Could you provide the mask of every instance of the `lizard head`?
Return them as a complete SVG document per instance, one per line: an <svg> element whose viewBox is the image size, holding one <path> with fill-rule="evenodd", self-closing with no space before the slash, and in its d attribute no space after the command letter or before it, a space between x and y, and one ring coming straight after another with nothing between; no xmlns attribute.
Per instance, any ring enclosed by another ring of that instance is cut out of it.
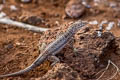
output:
<svg viewBox="0 0 120 80"><path fill-rule="evenodd" d="M86 25L87 24L89 23L86 21L79 20L74 23L72 24L78 28L80 27L80 28Z"/></svg>
<svg viewBox="0 0 120 80"><path fill-rule="evenodd" d="M77 31L89 23L86 21L79 20L71 24L71 26L72 32L76 32Z"/></svg>

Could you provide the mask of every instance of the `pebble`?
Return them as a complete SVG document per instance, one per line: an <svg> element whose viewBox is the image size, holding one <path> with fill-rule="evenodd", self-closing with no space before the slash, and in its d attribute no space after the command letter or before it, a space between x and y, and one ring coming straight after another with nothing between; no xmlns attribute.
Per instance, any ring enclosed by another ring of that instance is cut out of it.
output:
<svg viewBox="0 0 120 80"><path fill-rule="evenodd" d="M60 25L59 21L55 21L55 23L58 27Z"/></svg>
<svg viewBox="0 0 120 80"><path fill-rule="evenodd" d="M112 2L110 2L109 5L112 9L113 8L117 7L117 4Z"/></svg>
<svg viewBox="0 0 120 80"><path fill-rule="evenodd" d="M0 12L2 10L4 6L1 4L0 7Z"/></svg>
<svg viewBox="0 0 120 80"><path fill-rule="evenodd" d="M120 19L118 19L118 23L117 24L119 28L120 26Z"/></svg>
<svg viewBox="0 0 120 80"><path fill-rule="evenodd" d="M65 10L65 14L66 13L68 17L73 18L78 18L83 15L83 14L85 11L85 7L81 2L81 0L74 0L76 1L72 0L71 1L70 0L66 6Z"/></svg>
<svg viewBox="0 0 120 80"><path fill-rule="evenodd" d="M96 25L98 24L98 21L96 20L92 21L90 21L89 24Z"/></svg>
<svg viewBox="0 0 120 80"><path fill-rule="evenodd" d="M98 6L98 5L100 1L101 0L94 0L94 5L97 6Z"/></svg>
<svg viewBox="0 0 120 80"><path fill-rule="evenodd" d="M115 23L113 22L109 22L108 26L106 28L107 31L111 30Z"/></svg>
<svg viewBox="0 0 120 80"><path fill-rule="evenodd" d="M91 5L88 5L86 1L83 0L82 3L86 8L91 8Z"/></svg>
<svg viewBox="0 0 120 80"><path fill-rule="evenodd" d="M3 2L4 5L6 2L6 0L2 0Z"/></svg>
<svg viewBox="0 0 120 80"><path fill-rule="evenodd" d="M109 21L105 20L101 22L101 25L108 23L108 22Z"/></svg>
<svg viewBox="0 0 120 80"><path fill-rule="evenodd" d="M5 4L6 0L0 0L0 4Z"/></svg>
<svg viewBox="0 0 120 80"><path fill-rule="evenodd" d="M40 17L36 16L32 16L28 17L25 21L26 23L34 25L38 25L44 23L44 19Z"/></svg>
<svg viewBox="0 0 120 80"><path fill-rule="evenodd" d="M100 0L94 0L94 2L100 2Z"/></svg>
<svg viewBox="0 0 120 80"><path fill-rule="evenodd" d="M6 13L2 12L0 12L0 18L2 18L6 16Z"/></svg>
<svg viewBox="0 0 120 80"><path fill-rule="evenodd" d="M98 35L98 37L101 37L102 36L102 32L101 31L97 31Z"/></svg>
<svg viewBox="0 0 120 80"><path fill-rule="evenodd" d="M13 48L13 44L11 43L7 43L9 44L5 45L5 48L8 50L12 48Z"/></svg>
<svg viewBox="0 0 120 80"><path fill-rule="evenodd" d="M82 1L83 6L84 5L87 5L87 2L86 1Z"/></svg>
<svg viewBox="0 0 120 80"><path fill-rule="evenodd" d="M11 5L10 7L11 11L14 11L18 10L16 6L15 5Z"/></svg>
<svg viewBox="0 0 120 80"><path fill-rule="evenodd" d="M19 0L23 3L28 3L32 2L32 0Z"/></svg>
<svg viewBox="0 0 120 80"><path fill-rule="evenodd" d="M101 22L99 26L99 30L102 30L103 28L103 24L109 23L107 22L109 21L105 20Z"/></svg>
<svg viewBox="0 0 120 80"><path fill-rule="evenodd" d="M109 21L105 20L103 21L99 24L99 31L96 33L98 33L98 37L101 37L102 35L103 28L103 24L109 23L107 22Z"/></svg>

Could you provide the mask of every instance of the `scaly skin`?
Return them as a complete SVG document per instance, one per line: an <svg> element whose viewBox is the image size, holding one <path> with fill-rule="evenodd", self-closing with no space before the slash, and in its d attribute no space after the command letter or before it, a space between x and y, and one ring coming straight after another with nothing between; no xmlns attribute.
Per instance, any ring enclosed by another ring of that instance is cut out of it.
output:
<svg viewBox="0 0 120 80"><path fill-rule="evenodd" d="M24 69L17 72L12 73L3 75L0 75L0 78L14 76L20 75L27 72L31 71L33 69L38 66L45 61L48 57L56 55L60 50L61 52L61 48L62 50L69 41L70 39L71 41L72 36L74 36L77 31L87 24L87 22L82 21L78 20L80 21L77 21L71 25L70 24L70 28L68 28L68 29L64 34L54 41L48 45L45 49L39 56L31 65Z"/></svg>

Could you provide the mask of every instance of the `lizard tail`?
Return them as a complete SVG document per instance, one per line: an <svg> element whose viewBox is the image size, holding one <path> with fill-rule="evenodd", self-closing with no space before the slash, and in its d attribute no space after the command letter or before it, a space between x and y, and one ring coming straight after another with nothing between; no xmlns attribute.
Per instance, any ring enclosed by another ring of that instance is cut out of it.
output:
<svg viewBox="0 0 120 80"><path fill-rule="evenodd" d="M31 65L24 69L17 72L12 73L3 75L0 75L0 78L6 77L17 76L30 71L34 68L38 66L44 61L47 56L45 55L44 57L40 55L39 56Z"/></svg>
<svg viewBox="0 0 120 80"><path fill-rule="evenodd" d="M7 77L15 76L20 75L24 73L28 72L34 68L35 67L37 67L33 64L30 65L30 66L24 69L17 72L12 73L3 75L0 75L0 78Z"/></svg>
<svg viewBox="0 0 120 80"><path fill-rule="evenodd" d="M40 54L39 56L31 65L24 69L17 72L12 73L3 75L0 75L0 78L6 77L17 76L30 71L34 68L38 66L45 60L46 56L42 57Z"/></svg>

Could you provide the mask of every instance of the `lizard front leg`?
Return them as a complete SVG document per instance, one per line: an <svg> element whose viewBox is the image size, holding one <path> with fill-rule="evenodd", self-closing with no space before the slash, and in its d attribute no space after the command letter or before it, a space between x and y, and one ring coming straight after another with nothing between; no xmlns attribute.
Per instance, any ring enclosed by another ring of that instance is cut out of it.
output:
<svg viewBox="0 0 120 80"><path fill-rule="evenodd" d="M43 52L47 45L44 41L44 43L40 43L40 41L38 46L39 48L39 52Z"/></svg>
<svg viewBox="0 0 120 80"><path fill-rule="evenodd" d="M55 64L60 62L60 59L58 57L54 56L50 56L49 55L48 60L52 62L51 66L54 66Z"/></svg>

